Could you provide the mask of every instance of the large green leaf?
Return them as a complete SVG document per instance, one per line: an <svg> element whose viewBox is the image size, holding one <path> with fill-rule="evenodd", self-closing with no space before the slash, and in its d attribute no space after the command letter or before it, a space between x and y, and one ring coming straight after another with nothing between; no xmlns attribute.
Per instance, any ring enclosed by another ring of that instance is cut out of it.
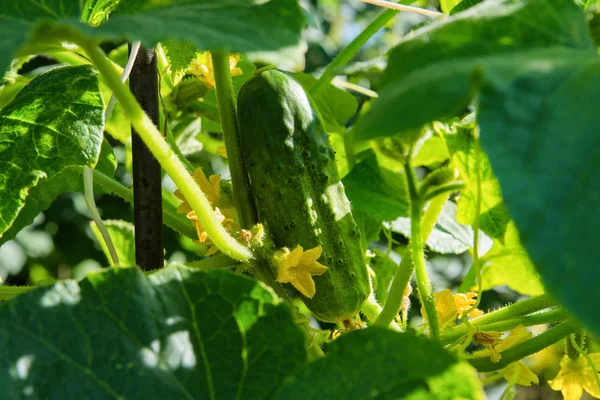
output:
<svg viewBox="0 0 600 400"><path fill-rule="evenodd" d="M481 129L481 141L501 184L504 198L519 231L522 244L526 248L549 291L596 335L600 335L600 324L596 306L600 289L600 270L596 263L600 256L597 237L600 220L596 211L600 197L600 137L597 131L600 119L594 107L600 100L600 58L579 59L573 57L551 62L533 60L509 71L490 76L481 92L478 118Z"/></svg>
<svg viewBox="0 0 600 400"><path fill-rule="evenodd" d="M473 118L469 117L459 123L454 124L447 129L444 136L455 167L460 171L460 178L467 183L466 189L461 190L457 216L459 222L471 225L475 223L477 215L478 181L481 188L479 228L489 236L503 241L507 225L511 219L505 207L499 182L494 175L487 156L480 147L475 137L475 122Z"/></svg>
<svg viewBox="0 0 600 400"><path fill-rule="evenodd" d="M458 358L441 347L437 342L407 333L399 333L378 328L370 328L356 331L343 336L331 344L325 357L309 364L297 371L288 379L275 396L276 400L311 399L428 399L435 400L454 399L483 399L483 394L473 368L462 362Z"/></svg>
<svg viewBox="0 0 600 400"><path fill-rule="evenodd" d="M304 336L294 322L288 307L276 301L272 293L253 280L222 271L203 272L182 267L172 266L146 277L136 268L114 269L89 276L78 284L74 281L60 282L50 287L37 288L0 306L0 385L3 399L42 398L80 399L84 398L213 399L264 399L270 397L288 374L305 361Z"/></svg>
<svg viewBox="0 0 600 400"><path fill-rule="evenodd" d="M343 182L346 194L352 205L353 211L357 210L364 213L379 222L391 221L401 216L407 216L410 202L404 174L395 173L379 166L374 153L369 152L368 156L361 162L355 166L349 174L344 177Z"/></svg>
<svg viewBox="0 0 600 400"><path fill-rule="evenodd" d="M487 75L497 69L509 68L536 57L535 51L552 50L558 48L578 50L585 55L595 55L596 49L589 36L587 26L581 11L572 0L525 0L517 2L510 0L489 0L474 7L468 11L437 22L419 30L396 47L391 53L379 96L356 126L352 135L358 140L401 133L407 134L434 120L455 115L466 106Z"/></svg>
<svg viewBox="0 0 600 400"><path fill-rule="evenodd" d="M36 0L10 0L0 8L0 70L6 70L12 56L33 37L33 42L53 37L54 30L66 27L77 30L89 37L104 39L116 39L141 40L147 46L152 46L161 41L170 40L188 41L200 49L220 49L234 51L245 51L275 50L296 44L300 39L300 32L304 22L304 18L296 0L273 0L267 1L233 0L223 1L219 0L121 1L108 20L96 28L79 21L82 17L89 19L89 7L76 1L58 0L48 0L41 3ZM97 2L101 10L105 10L103 2Z"/></svg>
<svg viewBox="0 0 600 400"><path fill-rule="evenodd" d="M0 112L0 205L0 237L14 223L15 219L25 204L31 189L44 179L51 179L69 166L93 166L97 163L101 148L103 123L103 103L98 88L97 73L88 66L57 68L38 76L27 86L5 107Z"/></svg>
<svg viewBox="0 0 600 400"><path fill-rule="evenodd" d="M26 199L25 204L12 224L3 234L0 238L0 244L12 239L26 226L31 224L39 213L48 209L54 200L61 194L68 192L84 192L83 177L83 166L69 166L50 178L40 180L37 185L31 188ZM109 176L113 176L116 168L117 163L110 144L105 139L102 143L101 151L95 169ZM94 187L94 194L106 193L101 186L96 184Z"/></svg>

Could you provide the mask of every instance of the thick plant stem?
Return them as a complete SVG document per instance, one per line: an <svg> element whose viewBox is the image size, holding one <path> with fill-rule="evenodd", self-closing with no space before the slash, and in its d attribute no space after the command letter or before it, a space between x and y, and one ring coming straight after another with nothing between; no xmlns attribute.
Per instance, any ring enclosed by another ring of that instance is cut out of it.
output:
<svg viewBox="0 0 600 400"><path fill-rule="evenodd" d="M212 51L211 55L213 63L219 113L231 176L235 196L235 200L240 216L242 228L248 229L257 222L257 214L251 194L248 176L244 167L244 162L240 144L240 140L236 109L229 64L229 58L228 53L220 51Z"/></svg>
<svg viewBox="0 0 600 400"><path fill-rule="evenodd" d="M559 309L536 314L512 318L504 321L496 322L484 325L478 324L480 325L470 326L479 331L487 331L504 332L513 329L519 325L530 326L559 322L565 320L569 317L568 313L563 310ZM443 345L452 343L470 332L465 324L463 324L441 335L440 341Z"/></svg>
<svg viewBox="0 0 600 400"><path fill-rule="evenodd" d="M523 359L523 358L536 353L577 331L581 327L574 321L568 320L534 337L509 348L501 353L501 357L500 361L496 363L492 362L489 356L481 357L469 357L465 359L467 361L480 372L489 372L501 369L516 361Z"/></svg>
<svg viewBox="0 0 600 400"><path fill-rule="evenodd" d="M143 111L129 90L120 81L119 76L112 64L92 42L72 32L69 38L65 38L74 42L84 49L100 73L104 78L107 85L112 91L121 104L126 115L137 132L164 169L174 181L196 214L202 226L217 248L230 257L242 262L246 262L253 259L252 251L241 244L229 234L221 224L202 190L198 186L186 168L165 140L160 132L150 119Z"/></svg>
<svg viewBox="0 0 600 400"><path fill-rule="evenodd" d="M165 224L181 234L193 239L197 239L197 234L194 228L188 220L180 217L169 203L163 199L163 211ZM94 169L93 171L95 184L99 185L110 193L115 195L128 202L133 204L133 191L125 186L104 174Z"/></svg>
<svg viewBox="0 0 600 400"><path fill-rule="evenodd" d="M529 314L556 305L555 301L548 294L545 294L523 300L501 309L474 319L470 321L472 326L487 325L492 323L499 322L513 318Z"/></svg>
<svg viewBox="0 0 600 400"><path fill-rule="evenodd" d="M393 18L400 12L396 10L386 10L376 18L349 44L338 54L326 68L316 83L310 90L310 95L314 96L326 85L330 83L335 76L338 69L346 65L367 41L382 28Z"/></svg>
<svg viewBox="0 0 600 400"><path fill-rule="evenodd" d="M409 246L403 253L401 262L396 271L388 297L383 309L373 325L388 327L397 315L401 307L404 292L411 278L414 268L411 259ZM447 194L443 194L432 199L421 221L421 236L423 241L426 241L434 227L437 220L447 199Z"/></svg>
<svg viewBox="0 0 600 400"><path fill-rule="evenodd" d="M417 284L421 301L424 307L430 330L430 335L435 338L439 338L439 323L431 286L426 270L424 258L424 246L421 231L421 221L423 214L423 205L418 193L417 184L417 179L411 166L409 157L405 163L405 174L407 179L408 187L411 199L411 213L410 217L411 223L411 236L410 245L412 260L416 274Z"/></svg>

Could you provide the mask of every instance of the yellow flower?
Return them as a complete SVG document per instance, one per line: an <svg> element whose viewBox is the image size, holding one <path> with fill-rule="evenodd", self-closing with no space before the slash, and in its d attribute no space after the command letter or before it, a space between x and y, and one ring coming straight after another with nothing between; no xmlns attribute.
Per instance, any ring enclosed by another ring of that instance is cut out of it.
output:
<svg viewBox="0 0 600 400"><path fill-rule="evenodd" d="M457 311L454 300L454 297L451 290L447 289L439 292L434 295L436 307L436 310L440 327L442 328L451 322L455 320L457 315ZM421 310L421 315L426 318L426 313L424 308L422 305Z"/></svg>
<svg viewBox="0 0 600 400"><path fill-rule="evenodd" d="M477 293L473 292L469 292L465 294L461 293L454 295L454 299L456 307L458 314L458 318L462 318L462 314L471 308L471 306L475 305L477 302L475 298L477 297ZM467 313L468 317L473 318L483 314L483 311L476 308Z"/></svg>
<svg viewBox="0 0 600 400"><path fill-rule="evenodd" d="M207 179L202 169L197 168L192 175L195 181L206 196L209 202L214 209L217 218L222 225L227 229L231 231L235 231L239 230L239 226L235 223L236 217L236 213L234 208L225 208L221 211L217 206L219 201L220 193L220 175L212 175ZM208 235L200 223L196 214L191 207L182 194L179 189L174 192L175 196L183 201L179 206L177 212L185 214L188 219L192 221L197 233L198 239L197 243L211 246L204 255L209 256L218 252L218 248L214 246Z"/></svg>
<svg viewBox="0 0 600 400"><path fill-rule="evenodd" d="M274 262L277 269L277 281L283 283L290 283L301 293L308 298L312 298L316 292L316 287L312 276L322 275L327 271L327 267L317 262L322 252L322 246L318 246L303 252L303 247L299 245L292 251L284 248L276 253L274 257Z"/></svg>
<svg viewBox="0 0 600 400"><path fill-rule="evenodd" d="M207 87L212 88L216 88L212 58L209 52L198 55L191 63L188 69L188 72L202 80ZM242 75L242 70L236 65L242 57L238 54L229 56L229 65L231 76L237 76Z"/></svg>
<svg viewBox="0 0 600 400"><path fill-rule="evenodd" d="M557 376L552 380L548 382L553 390L561 391L565 400L578 400L582 396L584 388L592 397L600 398L600 389L597 384L594 372L588 362L583 356L575 360L565 356L561 362L561 368ZM600 367L600 353L594 353L588 355L598 370Z"/></svg>
<svg viewBox="0 0 600 400"><path fill-rule="evenodd" d="M492 362L496 363L500 361L502 357L500 353L509 348L530 338L532 335L523 325L519 325L511 331L509 335L505 339L500 341L496 340L491 340L493 335L494 337L499 333L495 332L479 332L473 336L475 337L484 338L484 333L489 336L490 340L481 339L480 343L488 349L474 352L473 356L484 356L489 355Z"/></svg>
<svg viewBox="0 0 600 400"><path fill-rule="evenodd" d="M449 323L453 321L457 318L461 318L463 313L470 309L472 305L476 304L475 298L478 294L471 292L464 294L453 294L451 290L446 289L434 294L439 323L442 328ZM482 314L484 312L474 308L468 315L470 317L474 317ZM421 309L421 315L425 316L426 314L423 307Z"/></svg>
<svg viewBox="0 0 600 400"><path fill-rule="evenodd" d="M207 179L202 169L198 168L191 174L195 181L206 196L211 206L215 207L217 206L220 194L220 175L214 174ZM177 211L179 213L186 213L186 214L192 210L182 193L177 189L174 193L176 197L184 201L180 205Z"/></svg>
<svg viewBox="0 0 600 400"><path fill-rule="evenodd" d="M524 386L531 386L532 383L539 384L539 379L536 374L531 371L524 363L523 361L519 361L509 364L503 371L504 378L509 382L512 382L516 375L517 377L516 384Z"/></svg>

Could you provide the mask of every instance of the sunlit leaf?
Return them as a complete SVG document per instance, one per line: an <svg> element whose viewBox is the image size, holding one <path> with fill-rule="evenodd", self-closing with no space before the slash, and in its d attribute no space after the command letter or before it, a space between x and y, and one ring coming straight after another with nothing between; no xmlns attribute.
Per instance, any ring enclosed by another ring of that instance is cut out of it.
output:
<svg viewBox="0 0 600 400"><path fill-rule="evenodd" d="M76 166L93 166L97 163L101 148L103 123L103 103L98 88L97 73L88 66L57 68L38 76L28 85L5 107L0 112L0 192L0 237L13 223L26 202L28 194L41 180L53 178L67 167Z"/></svg>
<svg viewBox="0 0 600 400"><path fill-rule="evenodd" d="M503 241L507 225L510 221L510 217L505 207L499 182L494 175L486 154L480 147L475 137L475 124L472 118L467 118L462 123L453 124L451 128L447 130L444 136L449 150L452 156L453 164L460 172L460 178L466 182L466 188L461 190L457 218L459 222L470 225L474 224L477 216L478 184L481 188L479 229L491 237Z"/></svg>
<svg viewBox="0 0 600 400"><path fill-rule="evenodd" d="M37 398L88 398L235 399L269 399L285 377L305 361L304 337L294 323L289 308L275 300L272 293L253 280L222 271L203 272L173 265L147 277L136 268L115 269L90 275L81 282L63 281L49 287L41 287L0 306L0 382L4 399L20 399L24 393Z"/></svg>
<svg viewBox="0 0 600 400"><path fill-rule="evenodd" d="M406 333L399 333L378 328L370 328L349 333L331 344L326 357L313 362L294 372L277 393L275 399L288 400L314 398L341 399L432 399L483 399L483 394L473 368L460 361L458 357L445 350L436 342Z"/></svg>
<svg viewBox="0 0 600 400"><path fill-rule="evenodd" d="M148 48L164 40L188 41L200 49L207 50L218 49L243 52L247 51L274 50L297 44L300 39L300 31L304 24L304 18L296 0L278 0L262 1L230 0L226 2L218 0L176 0L164 2L146 1L120 1L107 21L95 28L79 21L83 17L87 20L89 6L79 2L63 0L45 0L43 8L37 0L9 0L0 10L0 71L5 70L14 54L29 41L52 39L63 28L74 29L91 38L119 40L141 40Z"/></svg>
<svg viewBox="0 0 600 400"><path fill-rule="evenodd" d="M572 0L525 0L517 2L510 0L489 0L474 7L467 12L443 19L416 31L392 50L379 95L363 118L359 120L353 132L353 137L361 140L400 133L407 135L431 121L454 116L465 109L484 80L498 70L511 70L516 66L540 57L544 50L548 51L547 59L553 51L560 48L574 50L573 55L580 53L584 56L596 56L596 49L588 34L588 29L581 11Z"/></svg>

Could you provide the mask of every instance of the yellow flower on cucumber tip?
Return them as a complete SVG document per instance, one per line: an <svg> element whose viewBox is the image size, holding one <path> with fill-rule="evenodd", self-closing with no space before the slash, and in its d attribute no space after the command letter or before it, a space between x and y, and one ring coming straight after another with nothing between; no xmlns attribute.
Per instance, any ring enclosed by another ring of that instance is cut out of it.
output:
<svg viewBox="0 0 600 400"><path fill-rule="evenodd" d="M317 261L322 253L322 246L318 246L308 250L304 251L302 246L298 245L292 252L288 248L284 248L274 254L274 261L277 271L277 282L284 283L290 283L301 293L308 298L312 298L316 293L316 288L315 283L312 277L324 274L328 268Z"/></svg>
<svg viewBox="0 0 600 400"><path fill-rule="evenodd" d="M554 390L561 392L565 400L578 400L583 394L584 390L595 398L600 398L600 389L597 382L594 371L585 357L581 356L576 359L572 359L565 355L561 362L561 367L558 374L554 379L549 381L550 387ZM600 353L593 353L588 355L594 364L597 370L600 369Z"/></svg>

